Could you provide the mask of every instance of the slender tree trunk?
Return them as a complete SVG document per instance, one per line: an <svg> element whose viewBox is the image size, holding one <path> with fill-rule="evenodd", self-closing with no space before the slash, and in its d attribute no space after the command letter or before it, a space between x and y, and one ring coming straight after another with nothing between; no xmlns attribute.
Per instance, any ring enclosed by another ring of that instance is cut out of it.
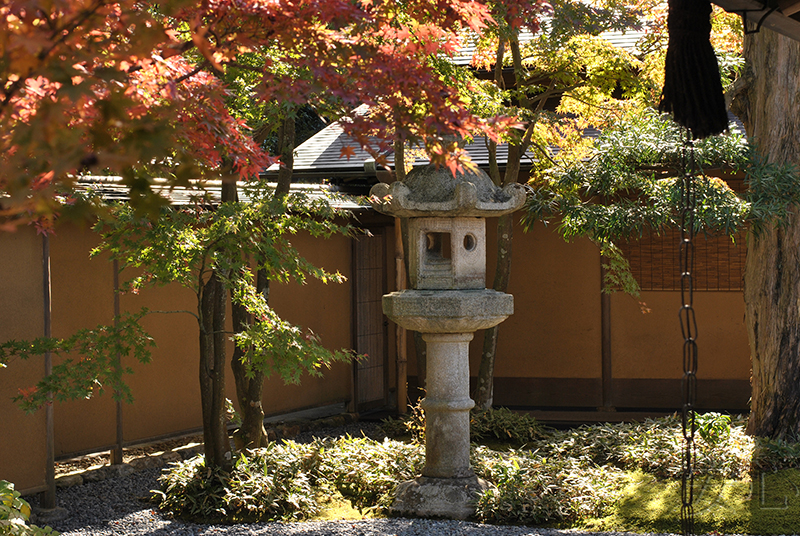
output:
<svg viewBox="0 0 800 536"><path fill-rule="evenodd" d="M403 415L407 413L408 401L407 378L407 330L400 325L396 325L396 357L397 389L397 408L398 414ZM396 290L400 291L408 288L407 264L407 244L404 244L401 218L395 217L395 250ZM395 181L405 181L406 175L405 141L397 136L394 143Z"/></svg>
<svg viewBox="0 0 800 536"><path fill-rule="evenodd" d="M237 450L267 446L267 436L263 421L264 415L262 404L262 396L264 377L263 373L259 371L253 371L252 377L247 377L246 364L244 360L245 353L240 347L235 346L231 360L231 364L242 422L239 428L234 434L234 442ZM244 306L235 302L231 298L231 314L234 331L246 330L252 319ZM222 183L222 202L239 202L236 181ZM263 284L262 279L263 274L259 272L257 287Z"/></svg>
<svg viewBox="0 0 800 536"><path fill-rule="evenodd" d="M748 433L760 436L797 439L800 432L800 219L795 214L785 228L768 227L758 234L749 233L745 278L746 320L751 349L752 369L752 397ZM758 149L770 162L800 164L800 43L762 27L759 32L745 37L745 56L751 71L743 79L743 84L736 90L732 107L744 122L748 133L758 143Z"/></svg>
<svg viewBox="0 0 800 536"><path fill-rule="evenodd" d="M264 374L259 371L253 371L252 377L248 378L246 374L246 365L243 359L244 353L240 348L236 347L231 361L242 422L239 429L234 435L234 439L237 449L262 447L267 445L268 440L264 424L264 413L262 403L262 399L264 380ZM237 304L232 304L232 318L235 330L246 329L251 320L244 307ZM257 291L263 295L268 295L268 289L269 281L263 271L257 271Z"/></svg>
<svg viewBox="0 0 800 536"><path fill-rule="evenodd" d="M491 408L493 404L493 393L494 373L499 333L499 325L485 330L482 351L474 397L476 407L483 410ZM508 214L498 217L497 232L497 255L494 281L492 288L500 292L506 292L510 281L513 228L513 215ZM521 165L521 158L527 148L527 142L523 140L522 145L510 143L505 173L501 177L496 158L496 144L490 144L490 175L494 183L502 187L518 181ZM508 44L512 55L516 86L521 87L522 62L518 39L512 38ZM506 44L501 40L497 50L494 76L495 84L501 89L506 89L502 71ZM524 96L519 99L521 107L529 107L530 104Z"/></svg>
<svg viewBox="0 0 800 536"><path fill-rule="evenodd" d="M416 396L424 396L425 389L427 358L426 344L420 332L412 332L415 351L416 361L418 392ZM400 181L404 181L406 177L406 162L404 141L400 139L396 139L394 145L395 180ZM399 218L401 228L402 252L408 252L409 243L408 238L408 218ZM408 287L409 281L409 256L407 253L403 255L403 260L406 276L406 287ZM399 327L398 332L398 337L405 336L406 330Z"/></svg>
<svg viewBox="0 0 800 536"><path fill-rule="evenodd" d="M242 423L239 429L233 436L238 449L266 446L268 440L264 424L264 413L262 399L265 376L257 371L249 378L246 373L246 364L243 360L244 352L237 347L234 351L231 361ZM276 190L274 194L276 199L284 197L289 194L293 170L293 156L295 140L295 117L290 112L283 121L278 133L281 164L278 175ZM235 330L245 329L251 320L244 307L233 303L232 308L232 319ZM269 302L269 280L263 270L258 270L256 280L257 291L264 296L265 300ZM234 194L224 193L223 200L238 200L234 189Z"/></svg>
<svg viewBox="0 0 800 536"><path fill-rule="evenodd" d="M207 468L216 467L229 470L231 466L230 444L227 431L227 421L225 413L225 366L226 358L225 347L226 339L224 330L225 324L226 290L217 272L212 272L210 278L202 287L200 299L200 380L204 435L204 444Z"/></svg>
<svg viewBox="0 0 800 536"><path fill-rule="evenodd" d="M485 330L476 387L475 400L477 408L485 410L491 408L493 403L493 382L499 332L499 325ZM513 214L506 214L498 217L497 232L497 257L495 275L492 288L500 292L507 292L510 279L512 254L513 226ZM509 145L508 163L504 177L503 185L517 181L519 174L521 158L519 145Z"/></svg>

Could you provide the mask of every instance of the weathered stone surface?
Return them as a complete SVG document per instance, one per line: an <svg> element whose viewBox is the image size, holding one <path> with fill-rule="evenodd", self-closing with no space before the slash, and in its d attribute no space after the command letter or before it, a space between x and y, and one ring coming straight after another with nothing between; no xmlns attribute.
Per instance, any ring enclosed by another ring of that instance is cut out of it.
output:
<svg viewBox="0 0 800 536"><path fill-rule="evenodd" d="M279 428L280 436L283 438L293 438L300 434L302 430L300 425L296 425L284 425Z"/></svg>
<svg viewBox="0 0 800 536"><path fill-rule="evenodd" d="M202 444L201 444L178 448L173 451L179 455L181 459L188 459L193 457L204 452L204 448Z"/></svg>
<svg viewBox="0 0 800 536"><path fill-rule="evenodd" d="M501 189L494 184L486 173L481 170L476 172L466 171L453 176L449 169L431 165L413 169L407 176L404 182L395 182L390 185L380 183L373 186L370 192L373 206L377 211L398 217L442 216L446 217L465 216L492 217L515 211L524 204L526 195L523 186L515 183Z"/></svg>
<svg viewBox="0 0 800 536"><path fill-rule="evenodd" d="M130 465L134 467L136 471L152 468L164 467L165 463L160 456L145 456L147 457L138 458L131 461Z"/></svg>
<svg viewBox="0 0 800 536"><path fill-rule="evenodd" d="M408 329L424 333L459 333L472 332L497 325L513 313L513 296L488 289L481 290L450 290L442 291L420 290L405 290L384 295L382 300L384 313L397 324Z"/></svg>
<svg viewBox="0 0 800 536"><path fill-rule="evenodd" d="M121 463L123 464L110 465L107 469L108 477L117 476L126 476L132 474L137 470L134 467L127 463Z"/></svg>
<svg viewBox="0 0 800 536"><path fill-rule="evenodd" d="M84 482L95 482L104 480L109 477L107 467L102 467L86 471L82 474Z"/></svg>
<svg viewBox="0 0 800 536"><path fill-rule="evenodd" d="M57 488L64 488L71 487L77 485L82 485L84 481L81 474L66 474L55 478L55 484Z"/></svg>
<svg viewBox="0 0 800 536"><path fill-rule="evenodd" d="M32 508L31 523L38 525L47 525L59 521L61 521L67 518L69 514L68 510L62 507L57 507L50 509L36 507Z"/></svg>
<svg viewBox="0 0 800 536"><path fill-rule="evenodd" d="M172 451L168 451L163 453L160 457L165 464L176 462L181 460L181 454L177 452Z"/></svg>
<svg viewBox="0 0 800 536"><path fill-rule="evenodd" d="M408 227L409 271L412 289L485 289L486 254L485 219L470 217L448 218L421 217L409 219Z"/></svg>
<svg viewBox="0 0 800 536"><path fill-rule="evenodd" d="M474 476L467 478L439 478L419 477L411 481L404 482L398 486L394 500L390 509L390 514L397 515L423 517L439 517L453 519L467 519L473 517L475 513L475 502L479 494L490 486L484 481Z"/></svg>
<svg viewBox="0 0 800 536"><path fill-rule="evenodd" d="M428 353L427 374L427 393L420 405L425 410L426 416L425 445L426 449L426 463L422 474L427 477L446 478L462 478L474 476L470 466L470 437L469 410L475 405L469 395L469 343L473 337L473 333L442 334L434 333L426 333L422 336L426 343Z"/></svg>

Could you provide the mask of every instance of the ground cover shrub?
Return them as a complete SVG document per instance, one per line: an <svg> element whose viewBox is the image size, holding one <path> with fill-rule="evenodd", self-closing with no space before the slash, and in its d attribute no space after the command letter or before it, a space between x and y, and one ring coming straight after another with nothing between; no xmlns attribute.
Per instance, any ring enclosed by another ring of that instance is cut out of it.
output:
<svg viewBox="0 0 800 536"><path fill-rule="evenodd" d="M0 535L5 536L57 536L58 532L54 531L49 527L40 527L29 524L31 509L29 503L22 498L19 492L15 490L14 484L4 480L0 480Z"/></svg>
<svg viewBox="0 0 800 536"><path fill-rule="evenodd" d="M752 460L752 465L754 469L761 471L774 471L782 469L795 468L800 467L800 442L791 442L781 439L756 438Z"/></svg>
<svg viewBox="0 0 800 536"><path fill-rule="evenodd" d="M640 469L661 478L676 478L680 477L683 440L679 415L647 420L641 423L630 423L587 425L568 430L551 430L538 440L533 442L530 447L552 456L561 457L588 458L598 465L611 465L629 470ZM726 478L741 478L749 473L755 441L744 433L745 419L738 416L729 421L723 418L720 424L716 424L719 414L711 414L712 418L698 415L698 431L696 435L696 471L701 474ZM704 429L708 432L703 434L699 431Z"/></svg>
<svg viewBox="0 0 800 536"><path fill-rule="evenodd" d="M504 441L516 446L521 446L531 442L543 435L543 426L534 418L527 414L512 411L507 408L491 408L487 410L473 410L470 415L470 433L472 441L477 442L488 439Z"/></svg>
<svg viewBox="0 0 800 536"><path fill-rule="evenodd" d="M205 522L227 522L281 520L300 520L314 515L318 509L313 487L322 446L318 443L303 445L292 442L275 442L265 448L257 449L238 456L230 473L206 468L204 456L200 455L188 460L176 463L159 478L163 489L154 493L161 509L175 516Z"/></svg>
<svg viewBox="0 0 800 536"><path fill-rule="evenodd" d="M412 479L419 475L424 465L424 448L418 443L405 443L388 439L379 442L366 438L342 438L332 442L327 442L325 450L321 452L321 459L319 473L322 478L361 511L366 508L388 506L388 498L395 487L401 482Z"/></svg>
<svg viewBox="0 0 800 536"><path fill-rule="evenodd" d="M477 502L477 516L482 522L508 524L537 524L563 522L572 522L589 517L603 515L616 498L624 482L624 472L612 466L598 466L587 458L547 458L536 452L517 450L503 452L493 451L484 447L477 447L473 452L473 464L478 475L494 485L482 494Z"/></svg>
<svg viewBox="0 0 800 536"><path fill-rule="evenodd" d="M522 446L542 436L544 428L536 419L527 414L512 411L507 408L491 408L487 410L473 409L470 414L470 434L472 442L479 442L489 440L495 440L507 443L514 446ZM411 408L410 413L401 419L386 419L380 424L387 436L394 438L410 437L417 442L423 442L424 436L425 421L424 412L418 404Z"/></svg>
<svg viewBox="0 0 800 536"><path fill-rule="evenodd" d="M563 527L648 532L676 532L680 525L680 477L683 442L679 417L675 416L643 422L584 426L569 430L538 429L521 448L473 446L471 462L477 474L493 486L478 499L477 518L483 522L559 526ZM273 519L303 519L316 516L324 501L348 501L353 507L377 516L387 511L395 486L420 474L424 465L424 448L419 442L349 438L317 440L312 444L276 443L238 458L230 475L213 474L203 466L201 457L174 465L162 479L161 508L171 513L201 521L243 521ZM781 440L755 440L744 435L744 418L698 417L695 484L697 524L705 532L765 534L800 532L800 471L786 467L800 467L800 446Z"/></svg>

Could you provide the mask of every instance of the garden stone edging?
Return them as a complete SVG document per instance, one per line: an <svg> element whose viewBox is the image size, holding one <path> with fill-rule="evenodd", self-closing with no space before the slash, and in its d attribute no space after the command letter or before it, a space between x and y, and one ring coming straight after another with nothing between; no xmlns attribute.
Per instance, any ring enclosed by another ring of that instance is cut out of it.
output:
<svg viewBox="0 0 800 536"><path fill-rule="evenodd" d="M61 475L55 478L55 484L57 488L66 488L90 482L96 482L120 476L126 476L141 470L166 466L167 464L191 458L204 452L203 444L193 444L166 451L157 455L145 455L134 459L127 463L108 465ZM311 421L303 420L282 423L266 428L268 440L273 441L281 439L292 439L304 432L310 432L326 428L334 428L353 423L358 421L358 414L352 413L345 413Z"/></svg>

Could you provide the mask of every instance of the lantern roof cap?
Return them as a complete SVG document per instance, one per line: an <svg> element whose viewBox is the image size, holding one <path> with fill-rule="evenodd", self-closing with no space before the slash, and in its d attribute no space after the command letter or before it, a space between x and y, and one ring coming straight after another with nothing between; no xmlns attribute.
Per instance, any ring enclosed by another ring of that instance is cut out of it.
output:
<svg viewBox="0 0 800 536"><path fill-rule="evenodd" d="M514 183L502 188L496 186L485 172L479 169L453 173L447 168L428 165L411 170L403 182L381 183L374 185L370 191L370 201L374 209L379 212L398 217L428 217L432 216L447 217L492 217L512 212L522 207L526 197L522 184Z"/></svg>

